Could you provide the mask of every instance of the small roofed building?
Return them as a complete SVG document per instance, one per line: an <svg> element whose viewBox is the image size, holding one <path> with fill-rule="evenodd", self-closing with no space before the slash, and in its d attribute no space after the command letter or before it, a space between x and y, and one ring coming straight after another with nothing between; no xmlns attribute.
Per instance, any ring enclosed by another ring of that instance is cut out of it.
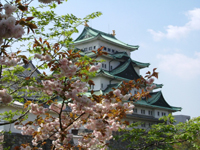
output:
<svg viewBox="0 0 200 150"><path fill-rule="evenodd" d="M112 34L105 33L101 31L92 28L87 25L84 28L82 32L74 42L74 48L80 49L82 55L86 55L92 58L96 58L96 54L91 51L97 51L98 49L103 47L103 51L107 52L107 55L103 55L95 59L104 60L101 64L101 68L97 72L96 77L92 78L95 84L94 86L91 86L91 90L93 90L97 94L105 94L109 92L114 88L118 88L124 81L128 82L128 81L137 79L141 77L140 73L140 69L146 68L151 64L145 63L134 60L129 55L140 47L137 45L130 45L120 41L115 36L115 32ZM161 91L158 91L159 88L162 88L163 84L156 84L157 91L150 93L151 97L147 99L143 99L133 102L135 106L133 114L125 116L127 120L131 123L136 121L140 121L144 123L140 127L144 128L148 127L155 123L158 123L160 117L165 116L174 112L181 111L182 107L176 107L172 106L165 100ZM136 88L131 90L132 95L136 94L137 92L141 92L142 89L137 90Z"/></svg>
<svg viewBox="0 0 200 150"><path fill-rule="evenodd" d="M173 115L176 122L174 123L177 124L181 122L184 123L190 120L192 118L190 116L186 115Z"/></svg>

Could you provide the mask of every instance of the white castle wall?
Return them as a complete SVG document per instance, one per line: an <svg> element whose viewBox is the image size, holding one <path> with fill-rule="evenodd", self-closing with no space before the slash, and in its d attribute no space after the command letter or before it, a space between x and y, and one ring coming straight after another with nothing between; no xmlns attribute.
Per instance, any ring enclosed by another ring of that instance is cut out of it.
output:
<svg viewBox="0 0 200 150"><path fill-rule="evenodd" d="M99 48L104 47L107 49L105 50L103 50L109 53L113 53L117 51L120 52L127 52L127 53L130 57L130 51L122 47L114 45L110 43L107 43L101 40L95 40L97 41L92 41L88 43L89 42L85 43L77 43L75 44L76 48L78 48L87 51L85 52L89 52L93 50L96 50ZM95 45L95 49L94 48ZM109 50L110 48L110 52Z"/></svg>

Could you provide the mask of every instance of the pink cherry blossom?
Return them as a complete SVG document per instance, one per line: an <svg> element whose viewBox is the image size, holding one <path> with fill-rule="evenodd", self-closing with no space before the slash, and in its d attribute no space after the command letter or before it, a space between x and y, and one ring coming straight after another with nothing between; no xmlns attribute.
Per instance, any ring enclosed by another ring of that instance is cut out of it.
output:
<svg viewBox="0 0 200 150"><path fill-rule="evenodd" d="M99 65L93 66L95 65L91 66L92 67L88 70L91 72L93 72L99 70L101 66L101 63L97 64Z"/></svg>

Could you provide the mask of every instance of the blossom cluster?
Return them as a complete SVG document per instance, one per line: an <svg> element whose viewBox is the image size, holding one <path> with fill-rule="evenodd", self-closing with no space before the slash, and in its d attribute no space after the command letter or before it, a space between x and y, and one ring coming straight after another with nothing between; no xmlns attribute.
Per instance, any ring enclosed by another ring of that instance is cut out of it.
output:
<svg viewBox="0 0 200 150"><path fill-rule="evenodd" d="M40 54L38 54L36 53L34 57L40 59L42 61L51 61L52 59L53 58L49 55L44 55L44 56Z"/></svg>
<svg viewBox="0 0 200 150"><path fill-rule="evenodd" d="M21 58L17 58L15 53L11 53L10 55L6 56L4 56L0 57L0 65L13 66L15 66L20 62Z"/></svg>
<svg viewBox="0 0 200 150"><path fill-rule="evenodd" d="M47 95L52 96L54 92L55 92L60 95L65 93L61 90L64 88L63 81L51 79L52 80L42 80L41 83L42 87L27 86L27 89L34 91L42 91L47 94Z"/></svg>
<svg viewBox="0 0 200 150"><path fill-rule="evenodd" d="M113 91L114 94L121 99L125 101L127 101L131 96L131 94L122 95L120 90L118 89L117 89Z"/></svg>
<svg viewBox="0 0 200 150"><path fill-rule="evenodd" d="M62 105L63 104L59 103L58 104L52 103L49 108L51 110L57 113L61 113L60 112L62 107L62 111L63 110L67 109L66 108L66 104L63 105L63 108Z"/></svg>
<svg viewBox="0 0 200 150"><path fill-rule="evenodd" d="M6 104L10 103L12 100L13 99L12 96L11 96L8 94L6 89L2 89L4 90L0 90L0 101Z"/></svg>
<svg viewBox="0 0 200 150"><path fill-rule="evenodd" d="M68 100L69 98L73 99L73 103L68 103L69 107L71 107L72 111L72 113L79 114L79 115L83 113L83 112L87 112L88 113L92 111L91 106L95 104L95 103L90 100L92 99L90 99L85 95L78 95L79 93L83 93L88 91L88 87L87 89L86 84L85 82L80 82L82 81L78 80L75 82L71 84L72 88L73 88L71 92L70 91L66 91L65 94L65 96Z"/></svg>
<svg viewBox="0 0 200 150"><path fill-rule="evenodd" d="M154 80L153 78L148 79L150 80L146 80L147 85L146 90L150 92L151 91L157 87L155 86L157 85L153 84Z"/></svg>
<svg viewBox="0 0 200 150"><path fill-rule="evenodd" d="M1 17L0 24L0 46L3 42L3 38L18 38L16 39L23 37L21 36L25 33L23 27L21 25L17 24L16 23L16 19L12 15L13 12L16 11L16 6L14 6L10 4L6 4L2 7L5 11L5 14L0 14L0 19Z"/></svg>
<svg viewBox="0 0 200 150"><path fill-rule="evenodd" d="M64 76L67 77L71 77L76 74L77 68L77 66L72 63L72 61L67 60L69 59L64 58L59 61L60 74L55 74L54 77L58 77L59 78Z"/></svg>
<svg viewBox="0 0 200 150"><path fill-rule="evenodd" d="M29 145L25 147L21 146L20 145L20 150L31 150L31 147ZM40 150L41 150L41 149L40 148Z"/></svg>
<svg viewBox="0 0 200 150"><path fill-rule="evenodd" d="M37 0L40 2L46 4L48 4L52 2L56 2L61 3L59 2L63 0Z"/></svg>
<svg viewBox="0 0 200 150"><path fill-rule="evenodd" d="M42 81L43 89L42 87L43 92L49 95L50 97L52 95L54 91L58 92L56 93L60 95L63 91L62 90L64 87L63 82L58 80L52 80L54 79L50 80L46 80Z"/></svg>
<svg viewBox="0 0 200 150"><path fill-rule="evenodd" d="M34 128L30 125L26 125L28 126L19 127L21 126L14 126L16 129L21 130L22 130L21 134L24 135L31 135L35 132L35 128Z"/></svg>
<svg viewBox="0 0 200 150"><path fill-rule="evenodd" d="M30 113L33 113L35 115L40 115L45 113L48 109L38 105L38 104L31 103L30 105L31 109L30 108Z"/></svg>
<svg viewBox="0 0 200 150"><path fill-rule="evenodd" d="M97 63L99 64L95 66L96 65L92 65L90 69L88 70L91 72L93 72L99 70L101 66L101 63Z"/></svg>

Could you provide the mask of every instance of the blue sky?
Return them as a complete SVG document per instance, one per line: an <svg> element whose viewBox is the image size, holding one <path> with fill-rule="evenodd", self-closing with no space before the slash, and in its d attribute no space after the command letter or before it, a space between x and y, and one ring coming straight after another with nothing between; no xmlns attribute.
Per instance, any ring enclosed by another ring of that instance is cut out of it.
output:
<svg viewBox="0 0 200 150"><path fill-rule="evenodd" d="M150 67L142 70L143 76L149 70L156 68L159 73L159 79L155 82L164 84L162 91L164 97L170 105L174 106L183 107L182 111L175 114L178 114L190 115L192 117L200 116L200 98L199 94L200 76L200 0L178 0L169 1L165 0L138 0L94 0L70 0L62 5L60 5L56 11L59 14L72 13L78 17L84 17L93 12L100 11L104 14L98 18L92 20L87 24L94 28L110 34L114 29L116 33L116 38L128 44L140 46L139 50L132 53L131 56L134 60L151 63ZM77 29L81 32L84 26L81 26ZM77 34L73 36L75 38L79 35Z"/></svg>

